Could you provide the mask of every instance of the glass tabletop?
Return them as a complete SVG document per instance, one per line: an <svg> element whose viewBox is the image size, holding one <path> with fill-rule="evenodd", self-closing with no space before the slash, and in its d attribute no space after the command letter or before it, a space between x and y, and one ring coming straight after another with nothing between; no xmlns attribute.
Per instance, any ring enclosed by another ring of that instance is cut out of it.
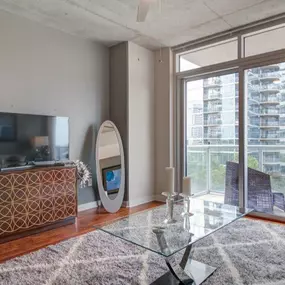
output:
<svg viewBox="0 0 285 285"><path fill-rule="evenodd" d="M132 214L127 217L111 222L97 226L96 228L122 239L167 257L171 256L189 245L194 243L221 228L242 217L253 210L247 209L242 211L236 206L229 205L192 198L191 201L190 212L194 215L190 216L182 216L183 208L183 201L178 201L174 203L174 211L173 216L176 222L169 224L164 223L167 209L165 205L134 214Z"/></svg>

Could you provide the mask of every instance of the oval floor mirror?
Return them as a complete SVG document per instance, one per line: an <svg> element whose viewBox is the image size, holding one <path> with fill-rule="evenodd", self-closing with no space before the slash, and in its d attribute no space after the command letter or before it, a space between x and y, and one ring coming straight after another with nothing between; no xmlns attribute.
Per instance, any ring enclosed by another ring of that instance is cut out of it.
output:
<svg viewBox="0 0 285 285"><path fill-rule="evenodd" d="M122 142L118 129L112 121L105 121L101 126L97 137L96 146L96 167L97 181L100 198L102 203L104 207L107 211L112 213L117 212L120 208L122 204L124 196L125 188L125 173L124 154Z"/></svg>

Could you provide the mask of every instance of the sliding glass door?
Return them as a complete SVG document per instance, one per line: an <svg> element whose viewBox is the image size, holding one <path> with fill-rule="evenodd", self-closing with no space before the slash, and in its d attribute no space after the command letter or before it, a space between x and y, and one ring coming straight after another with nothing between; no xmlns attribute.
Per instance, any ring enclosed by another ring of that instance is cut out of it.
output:
<svg viewBox="0 0 285 285"><path fill-rule="evenodd" d="M245 70L245 92L247 100L247 127L248 143L247 147L248 157L248 206L255 209L260 212L281 216L285 216L285 204L284 200L285 188L285 83L285 63L278 63Z"/></svg>
<svg viewBox="0 0 285 285"><path fill-rule="evenodd" d="M184 175L191 176L192 180L192 190L195 195L203 199L213 201L224 202L226 191L226 177L228 162L233 162L238 163L239 135L238 136L239 112L239 98L238 73L230 73L230 74L214 76L197 80L191 80L186 82L185 107L185 115L184 124L185 134L184 151L185 168ZM230 201L238 206L238 200ZM235 187L238 192L238 182Z"/></svg>

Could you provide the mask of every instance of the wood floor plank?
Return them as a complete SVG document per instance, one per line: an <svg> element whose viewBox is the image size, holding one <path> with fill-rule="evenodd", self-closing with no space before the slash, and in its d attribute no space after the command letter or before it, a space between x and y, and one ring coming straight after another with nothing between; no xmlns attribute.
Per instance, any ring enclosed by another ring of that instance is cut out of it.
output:
<svg viewBox="0 0 285 285"><path fill-rule="evenodd" d="M121 208L117 213L111 214L100 208L93 209L81 212L79 214L75 224L65 226L37 234L12 241L0 245L0 262L3 262L12 258L26 254L53 244L55 244L64 240L87 233L94 230L94 225L97 225L120 218L127 216L130 214L149 209L158 206L162 204L161 202L151 202L131 208Z"/></svg>

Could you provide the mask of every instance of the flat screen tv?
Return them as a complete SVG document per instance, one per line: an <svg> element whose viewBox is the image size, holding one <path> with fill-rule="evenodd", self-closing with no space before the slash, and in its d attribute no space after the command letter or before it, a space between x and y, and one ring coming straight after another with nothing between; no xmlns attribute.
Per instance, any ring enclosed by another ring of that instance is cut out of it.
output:
<svg viewBox="0 0 285 285"><path fill-rule="evenodd" d="M117 193L119 190L121 182L121 165L111 166L113 167L103 168L102 170L103 184L105 191L109 194Z"/></svg>
<svg viewBox="0 0 285 285"><path fill-rule="evenodd" d="M69 160L69 118L52 116L36 115L12 113L0 113L0 159L1 167L14 167L27 165L33 162L44 162Z"/></svg>

